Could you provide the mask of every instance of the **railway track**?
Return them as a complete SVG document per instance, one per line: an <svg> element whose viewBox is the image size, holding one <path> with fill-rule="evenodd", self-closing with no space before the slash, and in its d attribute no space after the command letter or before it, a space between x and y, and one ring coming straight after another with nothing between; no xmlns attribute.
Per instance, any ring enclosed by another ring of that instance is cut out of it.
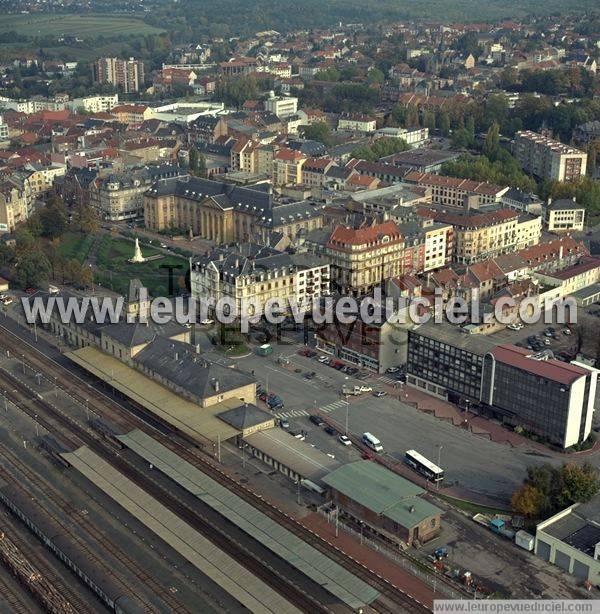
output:
<svg viewBox="0 0 600 614"><path fill-rule="evenodd" d="M199 452L196 443L188 439L169 425L161 425L171 431L167 437L162 430L156 430L115 400L89 384L68 369L45 356L34 347L25 342L8 330L6 335L0 341L0 345L23 357L34 369L46 375L49 381L58 385L80 403L86 404L95 414L127 431L136 428L145 432L217 481L243 498L249 503L345 568L377 589L382 596L370 605L379 612L397 612L400 606L404 612L429 612L428 608L379 575L339 550L298 522L225 473L216 463L210 454ZM151 415L153 422L157 418Z"/></svg>
<svg viewBox="0 0 600 614"><path fill-rule="evenodd" d="M31 614L29 606L24 601L21 595L14 588L11 583L7 582L0 574L0 592L1 598L6 604L10 608L9 611L14 614ZM0 610L2 610L2 601L0 601Z"/></svg>
<svg viewBox="0 0 600 614"><path fill-rule="evenodd" d="M89 522L84 522L74 511L72 505L65 501L50 481L44 479L29 468L23 465L16 456L5 448L0 446L0 457L6 461L12 466L11 475L14 479L15 474L19 474L27 481L35 486L61 511L63 515L76 525L78 533L74 533L60 518L46 510L48 514L77 545L81 552L108 576L112 576L116 583L120 585L124 593L133 593L150 612L156 609L123 578L115 574L105 562L84 542L79 533L86 535L94 542L98 542L98 536L91 528ZM149 587L156 596L168 607L169 611L183 614L192 612L187 608L161 585L121 548L114 542L110 542L110 555L123 564L142 583ZM5 479L14 483L6 474ZM102 544L108 538L104 534ZM22 480L17 480L18 484L23 484ZM100 543L98 550L103 549Z"/></svg>
<svg viewBox="0 0 600 614"><path fill-rule="evenodd" d="M277 570L259 560L242 544L231 539L222 527L213 524L170 492L145 475L120 455L95 432L60 411L42 398L32 397L32 390L19 379L5 370L0 370L0 387L7 391L6 396L41 426L63 442L66 446L75 448L85 445L104 458L119 471L204 535L218 547L236 560L264 582L300 609L307 612L329 612L328 608L324 607L303 589L278 574Z"/></svg>

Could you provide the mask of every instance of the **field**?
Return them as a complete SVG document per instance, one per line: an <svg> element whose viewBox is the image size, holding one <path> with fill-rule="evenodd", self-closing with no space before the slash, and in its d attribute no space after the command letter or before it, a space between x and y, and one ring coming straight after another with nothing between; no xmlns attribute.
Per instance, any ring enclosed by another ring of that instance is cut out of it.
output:
<svg viewBox="0 0 600 614"><path fill-rule="evenodd" d="M82 263L84 262L88 255L94 240L93 236L89 235L85 235L78 233L67 233L60 239L60 243L57 249L58 253L67 259L75 259Z"/></svg>
<svg viewBox="0 0 600 614"><path fill-rule="evenodd" d="M77 36L84 39L100 37L141 36L160 33L162 30L149 25L134 17L98 15L90 14L80 15L48 14L20 14L18 15L2 15L0 21L0 32L8 32L13 31L26 36Z"/></svg>

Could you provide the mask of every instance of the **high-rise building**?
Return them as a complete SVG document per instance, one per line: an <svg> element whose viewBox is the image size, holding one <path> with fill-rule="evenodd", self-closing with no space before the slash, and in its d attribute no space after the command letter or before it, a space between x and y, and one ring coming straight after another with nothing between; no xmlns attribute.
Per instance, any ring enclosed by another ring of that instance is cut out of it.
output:
<svg viewBox="0 0 600 614"><path fill-rule="evenodd" d="M525 171L543 179L549 179L564 182L574 181L586 174L587 154L584 152L542 135L531 131L520 131L515 136L513 154Z"/></svg>
<svg viewBox="0 0 600 614"><path fill-rule="evenodd" d="M100 58L94 62L94 78L97 83L110 83L119 88L125 93L138 92L143 87L144 81L144 66L143 62L134 59L124 60L117 58Z"/></svg>

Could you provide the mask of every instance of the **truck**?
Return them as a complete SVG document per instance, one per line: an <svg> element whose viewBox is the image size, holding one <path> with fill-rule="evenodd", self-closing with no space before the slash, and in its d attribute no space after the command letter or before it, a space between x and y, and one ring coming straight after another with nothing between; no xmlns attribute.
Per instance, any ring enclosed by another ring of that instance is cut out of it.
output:
<svg viewBox="0 0 600 614"><path fill-rule="evenodd" d="M534 548L535 540L534 536L523 530L518 530L515 535L515 541L516 545L528 551L532 551Z"/></svg>
<svg viewBox="0 0 600 614"><path fill-rule="evenodd" d="M360 386L348 386L344 385L343 387L342 385L342 395L360 395L362 391Z"/></svg>

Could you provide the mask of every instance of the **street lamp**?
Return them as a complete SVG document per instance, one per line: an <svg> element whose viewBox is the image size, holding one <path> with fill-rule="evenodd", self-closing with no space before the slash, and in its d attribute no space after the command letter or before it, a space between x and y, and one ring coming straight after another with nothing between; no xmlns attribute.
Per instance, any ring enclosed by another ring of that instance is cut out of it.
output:
<svg viewBox="0 0 600 614"><path fill-rule="evenodd" d="M441 450L443 449L443 445L439 444L441 445L438 445L438 461L437 466L440 467L441 459ZM439 489L439 481L440 480L436 481L436 489Z"/></svg>

